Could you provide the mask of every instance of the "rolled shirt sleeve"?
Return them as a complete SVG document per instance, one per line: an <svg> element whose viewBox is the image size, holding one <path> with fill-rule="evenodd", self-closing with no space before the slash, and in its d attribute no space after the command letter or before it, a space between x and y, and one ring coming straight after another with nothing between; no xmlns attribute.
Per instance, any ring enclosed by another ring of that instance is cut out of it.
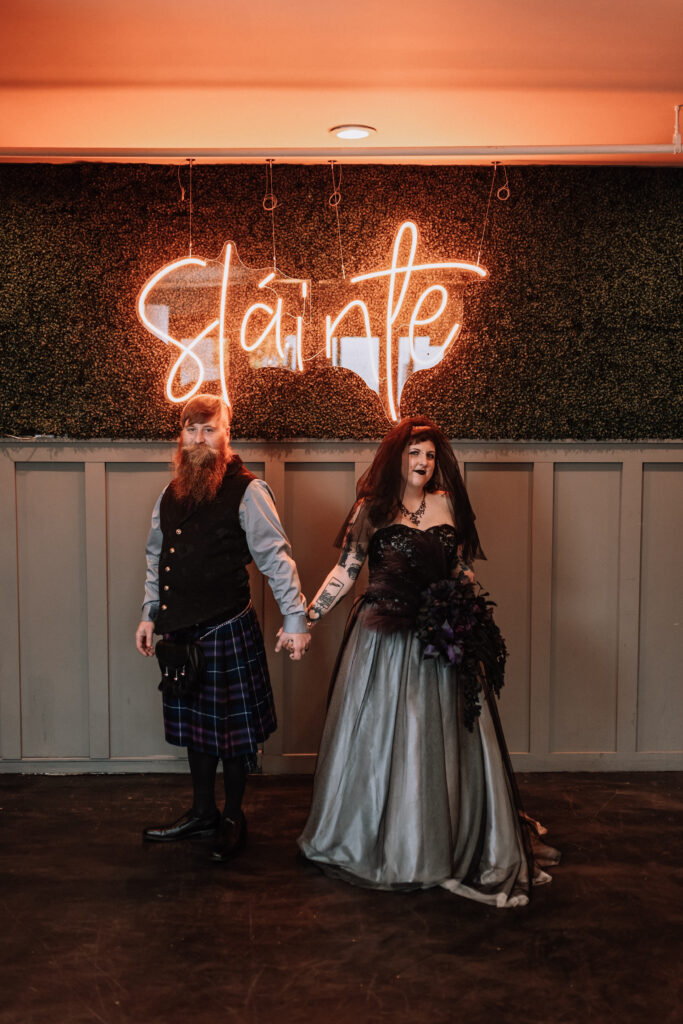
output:
<svg viewBox="0 0 683 1024"><path fill-rule="evenodd" d="M245 492L239 507L240 524L245 533L250 552L257 567L267 578L283 617L283 631L290 633L306 633L305 603L295 563L292 557L291 546L280 521L271 490L264 481L257 479L251 482Z"/></svg>
<svg viewBox="0 0 683 1024"><path fill-rule="evenodd" d="M163 491L154 507L151 522L151 526L146 545L146 572L144 592L144 599L142 605L142 621L155 621L159 606L159 560L162 547L163 536L160 526L160 505Z"/></svg>

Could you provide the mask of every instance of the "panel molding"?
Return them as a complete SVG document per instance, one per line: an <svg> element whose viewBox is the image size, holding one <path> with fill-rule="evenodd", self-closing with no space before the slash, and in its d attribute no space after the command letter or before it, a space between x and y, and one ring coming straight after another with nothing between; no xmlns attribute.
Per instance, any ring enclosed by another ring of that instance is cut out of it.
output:
<svg viewBox="0 0 683 1024"><path fill-rule="evenodd" d="M643 492L643 464L630 460L622 465L621 481L620 536L619 555L618 638L617 673L618 678L617 711L617 749L623 753L634 753L637 748L638 666L639 658L642 506Z"/></svg>
<svg viewBox="0 0 683 1024"><path fill-rule="evenodd" d="M637 682L638 690L637 751L665 751L678 745L683 734L683 689L680 685L683 611L683 547L680 542L683 523L683 462L676 465L648 459L643 467L642 520L639 653ZM669 681L672 676L678 681L673 687Z"/></svg>
<svg viewBox="0 0 683 1024"><path fill-rule="evenodd" d="M42 461L18 465L16 474L19 620L22 755L31 757L88 756L90 750L88 695L85 484L85 465L77 460L57 463Z"/></svg>
<svg viewBox="0 0 683 1024"><path fill-rule="evenodd" d="M622 462L594 463L587 460L581 463L556 463L554 471L553 568L551 630L551 709L550 747L552 754L581 750L587 753L617 751L619 603L619 532Z"/></svg>
<svg viewBox="0 0 683 1024"><path fill-rule="evenodd" d="M648 708L649 691L639 691L643 573L641 563L643 520L644 464L667 465L675 474L683 470L683 443L601 444L455 441L454 448L463 468L476 463L478 474L500 465L525 465L532 475L527 515L530 533L528 616L529 630L529 696L519 696L513 713L528 717L529 751L511 751L514 767L521 771L618 771L683 769L683 749L665 749L666 723L653 736L654 706ZM111 676L121 677L121 644L136 613L128 608L132 584L113 594L108 569L109 520L108 467L117 467L116 474L168 464L173 451L171 443L14 441L0 443L0 567L5 585L0 596L0 630L2 677L0 684L0 772L181 772L187 771L184 751L171 749L150 732L156 695L145 696L146 717L137 738L115 756L111 756L112 710L110 695ZM22 673L20 646L17 498L16 466L26 471L32 463L78 465L84 472L85 512L82 539L85 561L86 612L82 656L87 666L86 706L73 711L85 715L89 730L89 756L21 757ZM553 550L557 467L615 465L620 473L619 505L610 528L618 538L618 577L613 609L617 625L616 750L551 750ZM309 529L328 529L331 537L346 511L350 465L358 478L373 458L376 443L300 440L279 445L255 441L234 444L245 462L261 465L283 517L300 514ZM262 622L281 727L263 746L262 771L305 775L314 769L316 753L302 731L287 726L310 685L326 689L327 679L315 669L315 647L299 668L272 653L273 639L281 620L269 588L264 583ZM334 476L322 527L311 509L309 484L299 491L291 484L301 466L316 463ZM119 530L117 551L125 553L125 566L139 565L141 592L144 568L138 508L135 531ZM651 739L663 748L637 749L639 716L649 715ZM130 659L124 663L138 673L140 685L151 686L150 665ZM117 515L135 498L137 484L132 474ZM116 730L125 729L126 703L118 699ZM487 508L488 531L497 514L510 514L509 509ZM669 498L662 497L667 524L676 518ZM292 738L298 735L308 749L292 749ZM346 483L338 487L336 471L343 472ZM320 581L331 566L319 565ZM328 622L331 636L341 626ZM673 694L678 680L666 682ZM298 529L300 546L307 531ZM515 586L507 583L508 599ZM307 507L296 510L297 499ZM505 700L516 701L513 690Z"/></svg>
<svg viewBox="0 0 683 1024"><path fill-rule="evenodd" d="M530 750L543 757L550 756L551 674L552 573L553 556L554 461L539 461L534 464L532 483L531 595L530 640Z"/></svg>
<svg viewBox="0 0 683 1024"><path fill-rule="evenodd" d="M85 463L85 495L87 631L89 699L89 720L90 758L108 760L110 753L109 722L109 649L108 626L108 584L106 506L106 465L101 463Z"/></svg>
<svg viewBox="0 0 683 1024"><path fill-rule="evenodd" d="M0 663L2 674L2 682L0 688L0 758L21 758L21 680L18 559L16 475L15 463L4 450L0 462L0 574L3 584L0 588Z"/></svg>

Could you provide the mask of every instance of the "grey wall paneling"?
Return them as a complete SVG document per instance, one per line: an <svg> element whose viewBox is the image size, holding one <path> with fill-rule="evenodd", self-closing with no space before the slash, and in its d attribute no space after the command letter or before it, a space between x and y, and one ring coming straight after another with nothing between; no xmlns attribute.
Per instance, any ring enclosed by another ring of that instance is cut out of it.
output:
<svg viewBox="0 0 683 1024"><path fill-rule="evenodd" d="M515 767L532 770L624 770L683 768L683 689L680 685L681 643L681 509L683 505L683 444L546 444L462 442L454 446L466 475L487 560L476 567L482 583L498 604L497 616L511 652L501 711ZM145 542L152 505L168 478L172 445L135 442L33 442L3 442L0 448L0 670L0 771L184 771L184 751L164 743L155 661L140 658L132 643L142 595ZM301 441L278 445L250 442L235 445L249 467L270 484L295 551L305 592L310 599L338 556L331 542L354 497L355 482L371 460L375 444ZM276 773L313 771L332 666L351 597L314 630L312 652L298 665L272 652L280 617L269 588L252 568L252 596L263 625L280 725L264 746L262 768Z"/></svg>

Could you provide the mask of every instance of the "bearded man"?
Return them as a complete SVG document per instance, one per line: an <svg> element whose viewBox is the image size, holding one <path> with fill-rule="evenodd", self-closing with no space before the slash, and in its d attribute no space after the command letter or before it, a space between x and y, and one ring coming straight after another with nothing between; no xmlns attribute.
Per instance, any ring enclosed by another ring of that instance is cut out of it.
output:
<svg viewBox="0 0 683 1024"><path fill-rule="evenodd" d="M186 747L193 785L193 807L171 824L145 828L142 837L148 841L166 842L198 837L217 837L212 856L215 861L230 861L246 843L246 820L241 807L248 772L255 767L258 747L276 727L276 716L261 632L250 598L247 568L252 559L267 578L284 618L277 649L286 648L293 660L300 660L308 646L304 600L288 540L279 519L269 487L250 473L229 446L229 414L226 404L213 395L197 395L181 411L181 432L174 460L175 475L156 503L146 550L147 568L142 618L136 632L136 647L143 656L154 655L153 632L178 642L194 641L204 652L205 672L196 694L175 697L166 687L162 695L165 731L167 742ZM215 778L219 758L224 766L225 806L221 816L215 803Z"/></svg>

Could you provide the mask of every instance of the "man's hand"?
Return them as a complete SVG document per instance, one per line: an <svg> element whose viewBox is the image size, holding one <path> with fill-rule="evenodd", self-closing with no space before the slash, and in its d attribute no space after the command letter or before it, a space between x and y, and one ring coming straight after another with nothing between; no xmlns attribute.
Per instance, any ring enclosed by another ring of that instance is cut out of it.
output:
<svg viewBox="0 0 683 1024"><path fill-rule="evenodd" d="M310 637L308 633L287 633L280 629L277 635L277 640L274 652L278 653L283 649L287 650L291 660L300 660L310 645Z"/></svg>
<svg viewBox="0 0 683 1024"><path fill-rule="evenodd" d="M153 638L154 628L154 622L142 620L137 627L135 636L136 642L136 646L139 653L145 656L154 656L154 650Z"/></svg>

